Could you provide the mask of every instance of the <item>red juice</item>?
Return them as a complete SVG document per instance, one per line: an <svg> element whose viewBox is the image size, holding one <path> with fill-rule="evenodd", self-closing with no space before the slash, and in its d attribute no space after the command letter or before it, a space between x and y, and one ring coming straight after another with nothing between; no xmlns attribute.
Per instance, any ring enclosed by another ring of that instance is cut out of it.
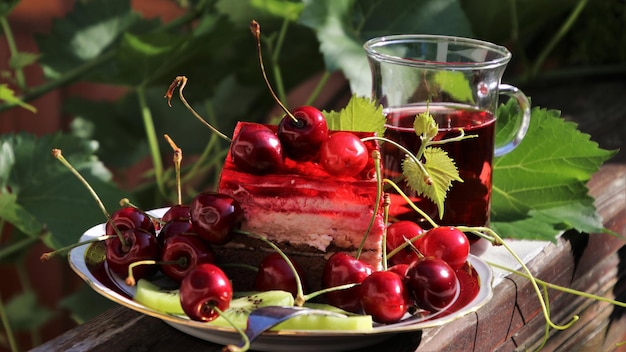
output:
<svg viewBox="0 0 626 352"><path fill-rule="evenodd" d="M418 197L415 191L410 190L403 180L401 163L405 155L402 151L389 143L383 143L381 147L385 177L395 181L412 200L437 223L441 225L453 225L484 226L488 224L490 209L490 200L492 185L492 163L494 151L495 125L495 118L492 113L467 106L431 103L427 109L438 124L439 132L435 140L459 136L458 128L463 128L466 135L477 135L477 137L447 143L435 146L444 149L454 161L463 182L453 181L444 203L445 210L441 220L436 205L429 200ZM426 111L426 105L413 105L392 109L386 109L387 120L386 137L397 142L415 153L420 148L420 141L413 128L413 124L415 116ZM392 194L390 215L396 218L416 221L426 227L430 227L419 214L409 207L404 200Z"/></svg>

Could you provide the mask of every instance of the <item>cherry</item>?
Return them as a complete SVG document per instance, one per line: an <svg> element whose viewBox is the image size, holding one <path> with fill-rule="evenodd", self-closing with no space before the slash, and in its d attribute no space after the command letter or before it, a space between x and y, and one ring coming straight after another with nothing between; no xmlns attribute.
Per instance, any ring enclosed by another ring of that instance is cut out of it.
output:
<svg viewBox="0 0 626 352"><path fill-rule="evenodd" d="M273 252L264 257L264 258L260 264L255 279L254 286L255 290L262 291L277 290L281 290L289 292L295 297L297 294L297 282L293 272L290 267L281 255L277 252ZM299 266L292 260L290 260L294 266L303 286L305 286L303 273Z"/></svg>
<svg viewBox="0 0 626 352"><path fill-rule="evenodd" d="M233 230L237 228L243 219L243 210L237 201L228 195L220 193L208 192L203 192L196 195L193 199L190 205L190 211L191 221L194 231L203 239L212 244L224 244L230 241L234 235Z"/></svg>
<svg viewBox="0 0 626 352"><path fill-rule="evenodd" d="M459 281L460 289L459 296L455 302L444 312L441 314L446 315L450 313L455 312L469 304L477 295L480 289L480 279L478 274L474 267L467 261L463 266L456 270L455 273Z"/></svg>
<svg viewBox="0 0 626 352"><path fill-rule="evenodd" d="M187 220L190 218L189 209L189 205L176 204L170 207L164 214L161 219L162 223L166 223L172 220L177 220L182 219Z"/></svg>
<svg viewBox="0 0 626 352"><path fill-rule="evenodd" d="M409 264L399 263L401 264L396 264L388 268L387 271L390 271L395 273L404 278L406 277L409 266Z"/></svg>
<svg viewBox="0 0 626 352"><path fill-rule="evenodd" d="M268 127L264 125L255 123L241 123L237 134L231 144L230 151L231 157L233 162L238 169L244 172L254 174L265 174L274 172L282 168L284 159L283 154L282 145L277 135Z"/></svg>
<svg viewBox="0 0 626 352"><path fill-rule="evenodd" d="M119 236L114 236L109 238L105 241L106 245L106 262L111 271L124 278L128 277L129 269L129 265L137 261L150 260L157 260L160 253L160 248L154 235L140 228L129 228L131 229L121 230L121 235L126 243L126 249ZM132 268L133 275L136 279L149 277L157 271L159 267L152 265L142 265Z"/></svg>
<svg viewBox="0 0 626 352"><path fill-rule="evenodd" d="M291 115L288 114L283 117L278 126L277 134L284 148L285 154L290 158L297 161L313 159L318 153L320 146L328 137L328 129L327 122L321 111L314 107L310 106L302 106L293 110Z"/></svg>
<svg viewBox="0 0 626 352"><path fill-rule="evenodd" d="M337 252L330 257L325 264L322 275L322 287L327 288L348 284L359 284L375 270L369 265L344 252ZM324 295L330 304L350 312L357 313L361 311L360 294L359 296L360 287L358 285L348 289L329 292Z"/></svg>
<svg viewBox="0 0 626 352"><path fill-rule="evenodd" d="M224 272L218 267L213 264L204 263L197 266L188 273L183 279L180 286L180 295L181 305L185 313L190 319L198 321L210 321L215 319L218 315L229 307L233 293L230 281Z"/></svg>
<svg viewBox="0 0 626 352"><path fill-rule="evenodd" d="M182 219L174 219L167 222L163 225L157 236L157 240L162 247L164 246L168 239L179 234L194 233L193 227L189 219Z"/></svg>
<svg viewBox="0 0 626 352"><path fill-rule="evenodd" d="M400 220L389 225L386 230L386 246L387 253L389 253L398 247L405 244L407 240L411 240L423 234L424 232L422 228L417 224L408 220ZM388 259L388 263L393 266L399 264L409 264L418 259L419 255L414 249L418 248L421 241L421 236L418 239L412 242L415 248L407 245Z"/></svg>
<svg viewBox="0 0 626 352"><path fill-rule="evenodd" d="M364 143L354 133L341 131L332 134L322 144L320 148L320 162L326 171L332 175L337 176L345 176L349 177L357 175L364 169L368 162L369 157L368 150Z"/></svg>
<svg viewBox="0 0 626 352"><path fill-rule="evenodd" d="M392 271L378 271L374 272L363 280L360 287L360 302L365 313L371 315L373 320L380 323L394 323L400 320L408 310L409 304L409 296L407 291L404 286L403 277Z"/></svg>
<svg viewBox="0 0 626 352"><path fill-rule="evenodd" d="M111 220L106 223L105 230L106 235L115 236L116 234L115 230L111 222L121 231L134 228L142 229L153 235L155 234L155 227L151 218L144 212L132 206L126 206L115 211L111 216Z"/></svg>
<svg viewBox="0 0 626 352"><path fill-rule="evenodd" d="M444 260L455 270L464 265L469 254L470 244L465 234L461 231L454 227L448 226L439 226L428 231L420 242L418 246L419 251L425 256L432 256Z"/></svg>
<svg viewBox="0 0 626 352"><path fill-rule="evenodd" d="M407 270L406 283L411 295L419 307L432 312L441 310L450 304L457 294L458 286L458 281L454 270L444 261L440 259L431 257L423 257L412 263Z"/></svg>
<svg viewBox="0 0 626 352"><path fill-rule="evenodd" d="M177 282L181 282L186 275L197 266L204 263L214 263L215 256L210 245L194 234L187 234L179 233L168 238L161 252L161 269L164 274ZM179 261L183 261L178 264L172 264L168 262Z"/></svg>

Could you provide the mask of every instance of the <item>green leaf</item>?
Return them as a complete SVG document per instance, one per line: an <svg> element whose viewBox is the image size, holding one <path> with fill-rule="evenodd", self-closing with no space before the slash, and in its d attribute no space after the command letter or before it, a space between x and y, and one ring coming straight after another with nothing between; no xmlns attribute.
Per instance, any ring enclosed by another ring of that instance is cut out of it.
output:
<svg viewBox="0 0 626 352"><path fill-rule="evenodd" d="M28 331L36 329L40 327L52 318L55 315L50 310L42 306L38 303L36 294L32 291L25 291L14 297L5 303L6 312L10 326L16 331Z"/></svg>
<svg viewBox="0 0 626 352"><path fill-rule="evenodd" d="M602 220L597 215L593 199L588 194L586 183L605 161L614 155L616 151L610 151L599 148L597 143L590 140L590 136L577 130L576 124L561 119L559 111L536 108L532 109L531 123L527 135L517 148L510 153L494 159L491 226L495 229L505 231L501 235L519 238L540 238L554 241L557 234L564 230L575 229L585 232L603 232ZM514 115L509 103L498 110L498 134L509 134Z"/></svg>
<svg viewBox="0 0 626 352"><path fill-rule="evenodd" d="M333 111L329 112L323 111L326 118L330 130L358 131L363 132L375 132L379 136L384 136L386 118L383 113L381 105L376 106L370 99L353 95L347 105L338 112Z"/></svg>
<svg viewBox="0 0 626 352"><path fill-rule="evenodd" d="M438 131L438 126L436 122L430 113L427 111L417 115L414 121L413 125L415 132L418 136L422 136L422 140L426 141L430 141L437 135Z"/></svg>
<svg viewBox="0 0 626 352"><path fill-rule="evenodd" d="M263 24L266 20L274 18L285 18L291 21L297 20L304 6L304 3L287 0L218 0L215 5L219 12L227 15L235 23L248 24L253 18Z"/></svg>
<svg viewBox="0 0 626 352"><path fill-rule="evenodd" d="M17 201L17 195L10 193L2 193L0 196L0 218L7 221L21 231L30 236L33 237L40 235L44 230L44 226L29 212L20 205Z"/></svg>
<svg viewBox="0 0 626 352"><path fill-rule="evenodd" d="M459 176L458 171L454 162L443 149L434 147L429 147L424 150L424 155L425 162L422 164L428 175L426 175L413 159L408 157L403 160L402 166L404 175L409 186L420 195L425 196L437 205L440 218L444 215L444 202L448 191L454 181L463 182Z"/></svg>
<svg viewBox="0 0 626 352"><path fill-rule="evenodd" d="M459 0L419 0L407 2L401 1L364 0L358 1L308 0L299 22L316 31L322 53L328 70L342 70L349 81L353 93L368 97L371 93L371 78L369 74L369 66L362 45L368 39L378 36L403 33L444 34L472 37L471 27L461 7Z"/></svg>
<svg viewBox="0 0 626 352"><path fill-rule="evenodd" d="M55 20L49 34L36 37L39 50L45 54L40 61L48 77L58 77L90 60L97 58L116 44L124 33L143 30L154 26L154 21L143 20L139 13L133 12L129 0L112 1L108 0L95 0L86 2L77 2L72 10L61 19Z"/></svg>
<svg viewBox="0 0 626 352"><path fill-rule="evenodd" d="M96 191L108 209L118 209L120 199L127 195L111 184L111 174L94 156L97 147L96 143L58 133L39 137L24 133L0 135L0 145L7 143L12 146L15 156L15 163L11 165L9 170L0 170L0 174L8 173L7 186L11 188L11 193L3 193L0 198L2 217L7 216L9 221L31 236L39 234L44 227L53 235L43 238L48 246L55 248L75 243L82 233L93 225L107 221L95 201L81 182L57 160L49 154L53 148L60 148L66 158L85 178Z"/></svg>
<svg viewBox="0 0 626 352"><path fill-rule="evenodd" d="M19 52L17 55L10 58L9 65L11 69L22 69L32 64L36 63L40 56L40 54L25 52Z"/></svg>
<svg viewBox="0 0 626 352"><path fill-rule="evenodd" d="M9 88L7 84L0 84L0 100L4 101L10 104L16 104L23 108L24 108L36 114L37 109L33 106L23 101L14 95L14 91Z"/></svg>

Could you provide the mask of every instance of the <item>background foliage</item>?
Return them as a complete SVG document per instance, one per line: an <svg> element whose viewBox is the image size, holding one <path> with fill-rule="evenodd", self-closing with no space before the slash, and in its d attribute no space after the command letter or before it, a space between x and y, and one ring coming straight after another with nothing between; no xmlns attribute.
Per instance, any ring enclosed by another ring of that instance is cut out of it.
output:
<svg viewBox="0 0 626 352"><path fill-rule="evenodd" d="M197 122L175 97L171 109L162 97L173 78L182 73L190 79L184 95L199 113L228 135L237 120L264 121L273 119L273 103L261 78L254 41L247 27L251 18L261 22L265 62L271 79L282 101L287 101L288 93L312 77L321 77L310 93L310 103L324 90L332 74L340 71L347 79L347 86L338 90L338 98L351 92L369 96L369 70L361 44L373 36L402 33L428 33L475 37L509 46L515 56L504 80L528 85L544 76L609 71L626 62L626 35L616 35L626 19L623 1L552 0L486 1L434 0L177 0L184 13L169 23L144 18L132 8L130 0L99 0L77 1L72 11L62 18L56 19L49 34L37 38L38 53L23 52L13 40L8 16L20 0L0 2L0 23L11 52L10 70L2 73L3 81L0 87L0 111L28 108L45 120L45 111L35 111L29 102L52 90L78 82L100 83L124 88L126 93L114 103L74 98L66 99L62 110L73 117L66 130L40 137L25 133L0 134L0 262L5 265L23 265L24 253L36 242L42 241L52 249L74 243L83 231L104 218L88 193L50 154L51 148L61 148L65 156L91 183L109 209L115 209L120 198L127 197L143 208L155 208L176 202L174 171L170 162L171 148L161 136L166 132L185 152L183 180L185 202L200 190L214 187L227 145ZM0 305L7 337L12 329L36 330L52 313L41 306L27 288L22 295ZM85 304L100 299L87 288L60 303L82 322L100 312ZM126 188L111 176L148 159L151 163L138 184ZM32 64L42 67L47 82L31 87L23 80L23 70ZM612 153L600 151L589 157L593 164L576 182L580 185ZM558 113L535 110L533 117L558 117ZM559 125L548 119L548 128L560 129ZM597 151L592 144L579 150ZM533 206L522 208L522 219ZM584 199L584 211L589 211L589 199ZM592 219L592 228L598 228L597 219ZM580 138L573 126L572 138ZM545 71L546 63L557 70ZM337 108L331 104L320 109ZM548 236L555 227L549 225Z"/></svg>

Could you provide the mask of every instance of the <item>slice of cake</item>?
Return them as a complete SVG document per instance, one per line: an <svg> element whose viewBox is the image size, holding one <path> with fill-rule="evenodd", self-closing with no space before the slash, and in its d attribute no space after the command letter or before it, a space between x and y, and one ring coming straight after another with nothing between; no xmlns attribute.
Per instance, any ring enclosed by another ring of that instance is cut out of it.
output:
<svg viewBox="0 0 626 352"><path fill-rule="evenodd" d="M243 172L236 167L229 152L226 158L221 175L218 192L230 195L239 202L244 212L245 219L242 224L242 230L264 236L275 243L305 271L305 279L312 291L320 288L322 270L326 259L336 252L341 251L355 254L371 224L371 228L364 244L360 259L379 269L381 261L381 249L384 224L381 204L374 215L377 198L377 185L373 160L369 159L368 166L356 177L339 177L330 175L315 161L298 162L287 158L282 169L275 173L259 175ZM244 236L237 236L232 242L215 248L218 258L256 266L264 256L273 251L266 243ZM378 144L372 140L365 143L369 153L378 148ZM247 122L240 122L233 131L235 136ZM234 279L243 283L252 281L248 278L240 279L237 274ZM360 138L373 135L372 133L354 133ZM277 126L267 126L274 130Z"/></svg>

